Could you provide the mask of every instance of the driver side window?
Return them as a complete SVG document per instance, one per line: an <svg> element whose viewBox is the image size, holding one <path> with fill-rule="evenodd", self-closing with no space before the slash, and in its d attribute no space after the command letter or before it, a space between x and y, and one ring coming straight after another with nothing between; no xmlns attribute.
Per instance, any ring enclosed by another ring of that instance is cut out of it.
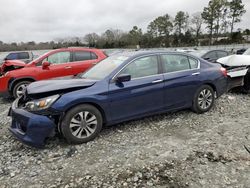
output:
<svg viewBox="0 0 250 188"><path fill-rule="evenodd" d="M60 64L70 62L70 52L59 52L54 54L53 54L49 56L41 62L43 62L47 61L53 64Z"/></svg>
<svg viewBox="0 0 250 188"><path fill-rule="evenodd" d="M158 63L157 56L148 56L150 57L146 57L138 59L131 63L120 72L120 74L130 74L132 79L137 78L139 78L154 75L158 74Z"/></svg>

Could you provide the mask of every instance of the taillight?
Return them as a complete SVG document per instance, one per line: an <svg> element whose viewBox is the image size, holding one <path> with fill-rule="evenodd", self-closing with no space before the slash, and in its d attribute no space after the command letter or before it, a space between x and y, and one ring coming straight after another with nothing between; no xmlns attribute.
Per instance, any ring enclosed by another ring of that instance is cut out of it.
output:
<svg viewBox="0 0 250 188"><path fill-rule="evenodd" d="M226 68L222 67L221 66L220 70L222 74L226 77L227 77L227 72Z"/></svg>

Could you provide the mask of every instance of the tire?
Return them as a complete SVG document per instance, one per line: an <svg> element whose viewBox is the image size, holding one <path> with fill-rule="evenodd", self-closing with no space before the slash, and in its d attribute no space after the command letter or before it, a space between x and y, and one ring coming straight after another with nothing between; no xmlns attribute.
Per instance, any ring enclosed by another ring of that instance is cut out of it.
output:
<svg viewBox="0 0 250 188"><path fill-rule="evenodd" d="M242 93L243 93L247 94L250 93L250 72L248 72L244 78L244 85L242 87L242 91L241 89Z"/></svg>
<svg viewBox="0 0 250 188"><path fill-rule="evenodd" d="M12 96L15 98L17 98L21 96L22 90L26 87L32 82L30 81L21 81L17 83L16 83L13 88L12 92Z"/></svg>
<svg viewBox="0 0 250 188"><path fill-rule="evenodd" d="M196 113L200 114L204 113L208 111L213 107L215 99L215 92L211 86L207 85L202 85L196 92L193 101L192 110Z"/></svg>
<svg viewBox="0 0 250 188"><path fill-rule="evenodd" d="M64 138L66 139L68 143L73 144L80 144L88 142L94 139L102 129L103 120L102 115L98 109L91 105L85 104L83 104L75 107L68 111L64 117L61 124L61 131Z"/></svg>

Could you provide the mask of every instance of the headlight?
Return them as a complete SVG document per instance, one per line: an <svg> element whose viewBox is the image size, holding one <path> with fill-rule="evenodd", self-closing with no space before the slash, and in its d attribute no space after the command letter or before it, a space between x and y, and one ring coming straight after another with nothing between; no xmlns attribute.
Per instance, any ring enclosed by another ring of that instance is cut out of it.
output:
<svg viewBox="0 0 250 188"><path fill-rule="evenodd" d="M61 95L54 95L49 97L48 97L32 101L26 103L25 105L25 109L27 109L29 111L37 111L46 109L50 107L60 96Z"/></svg>

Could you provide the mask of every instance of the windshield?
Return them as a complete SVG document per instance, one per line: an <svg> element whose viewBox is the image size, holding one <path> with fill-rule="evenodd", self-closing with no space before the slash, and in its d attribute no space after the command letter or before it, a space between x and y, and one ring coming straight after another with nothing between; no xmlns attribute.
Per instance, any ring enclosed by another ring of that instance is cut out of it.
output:
<svg viewBox="0 0 250 188"><path fill-rule="evenodd" d="M244 55L250 55L250 48L246 50L243 54Z"/></svg>
<svg viewBox="0 0 250 188"><path fill-rule="evenodd" d="M85 73L81 76L82 78L89 79L100 80L104 78L110 74L113 71L126 60L129 58L126 56L112 56L103 60L96 65L90 69Z"/></svg>

